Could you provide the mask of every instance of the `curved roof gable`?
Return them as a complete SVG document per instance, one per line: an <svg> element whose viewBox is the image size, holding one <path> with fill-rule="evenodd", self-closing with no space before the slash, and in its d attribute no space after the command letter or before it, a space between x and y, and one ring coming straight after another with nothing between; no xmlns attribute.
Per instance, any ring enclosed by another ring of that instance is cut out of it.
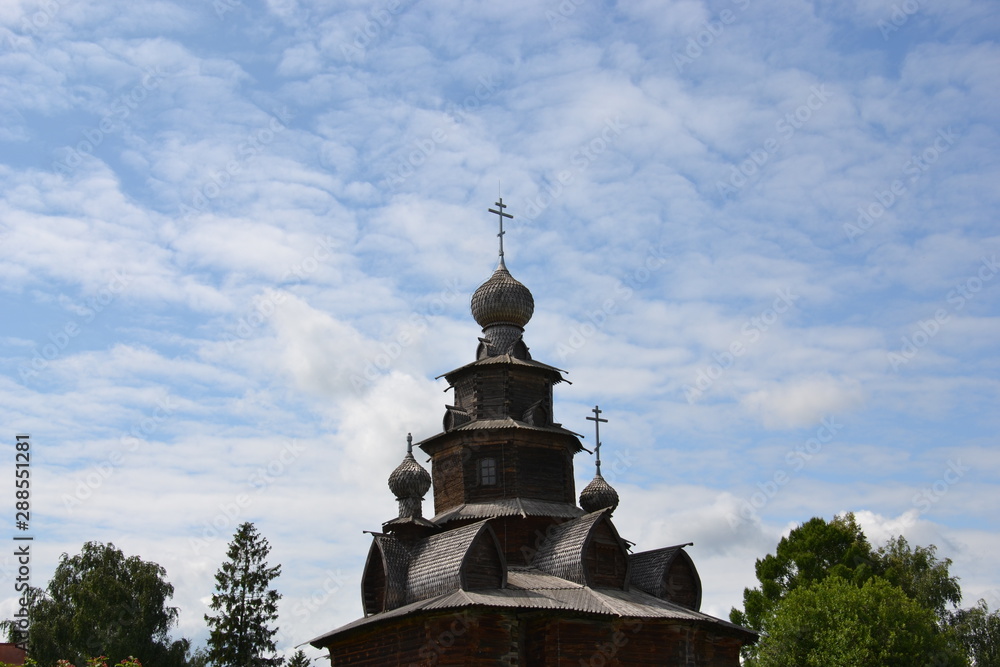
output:
<svg viewBox="0 0 1000 667"><path fill-rule="evenodd" d="M628 555L625 545L611 521L609 509L604 509L558 525L547 532L546 536L531 562L531 566L552 575L587 586L611 586L628 590Z"/></svg>
<svg viewBox="0 0 1000 667"><path fill-rule="evenodd" d="M678 545L629 555L630 567L630 582L638 588L659 598L696 611L700 609L702 594L701 580L693 561L684 548L694 543Z"/></svg>
<svg viewBox="0 0 1000 667"><path fill-rule="evenodd" d="M473 590L485 588L503 588L506 584L506 562L496 536L486 520L410 542L406 542L390 535L375 534L362 577L362 596L366 615L381 613L423 599L459 590Z"/></svg>

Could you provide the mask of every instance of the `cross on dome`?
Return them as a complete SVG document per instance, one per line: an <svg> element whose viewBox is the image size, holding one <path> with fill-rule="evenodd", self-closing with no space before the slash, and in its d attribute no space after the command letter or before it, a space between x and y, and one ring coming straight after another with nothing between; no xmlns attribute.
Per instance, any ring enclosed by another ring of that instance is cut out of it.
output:
<svg viewBox="0 0 1000 667"><path fill-rule="evenodd" d="M499 231L498 235L499 241L499 254L501 266L504 262L503 237L505 233L503 229L503 222L504 218L513 219L513 215L505 212L506 205L503 202L502 197L499 197L499 201L494 204L499 208L495 209L490 208L487 212L497 214L499 219Z"/></svg>
<svg viewBox="0 0 1000 667"><path fill-rule="evenodd" d="M596 404L592 411L595 416L585 418L595 422L595 437L596 443L595 447L596 463L596 467L597 475L600 476L600 446L601 446L599 430L599 424L602 422L608 422L608 420L600 417L601 411Z"/></svg>

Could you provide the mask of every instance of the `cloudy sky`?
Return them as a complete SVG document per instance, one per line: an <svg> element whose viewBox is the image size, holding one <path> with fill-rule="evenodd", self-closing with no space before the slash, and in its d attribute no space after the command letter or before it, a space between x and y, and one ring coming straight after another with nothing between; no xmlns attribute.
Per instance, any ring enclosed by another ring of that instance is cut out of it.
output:
<svg viewBox="0 0 1000 667"><path fill-rule="evenodd" d="M361 615L359 581L371 531L397 512L384 480L404 454L406 432L420 440L438 432L448 395L437 375L473 360L479 331L468 311L469 296L496 266L496 220L486 212L501 192L514 217L504 238L508 267L533 291L537 311L524 336L535 358L569 371L556 393L556 420L592 440L588 409L601 404L606 475L623 497L615 522L636 551L687 542L705 583L705 610L723 617L754 581L753 566L797 522L854 510L875 543L899 533L952 559L969 607L982 597L999 607L998 537L1000 352L1000 187L1000 13L993 2L722 0L606 2L579 0L495 3L283 0L8 0L0 4L0 417L11 471L16 433L31 434L33 583L44 587L61 555L96 539L165 566L182 614L176 633L202 645L212 580L238 522L255 521L282 567L282 651ZM0 557L2 615L13 612L13 561ZM577 458L577 489L593 475L592 458Z"/></svg>

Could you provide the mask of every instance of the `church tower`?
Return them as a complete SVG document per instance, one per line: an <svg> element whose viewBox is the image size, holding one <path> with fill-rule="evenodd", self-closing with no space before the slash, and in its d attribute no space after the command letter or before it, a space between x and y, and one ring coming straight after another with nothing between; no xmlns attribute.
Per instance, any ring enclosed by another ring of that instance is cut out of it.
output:
<svg viewBox="0 0 1000 667"><path fill-rule="evenodd" d="M389 477L389 487L399 503L399 516L384 523L382 532L374 534L362 578L363 618L311 640L312 646L329 649L331 665L666 665L738 667L740 646L756 639L755 633L700 612L701 581L684 545L632 554L611 520L620 498L600 471L600 408L594 407L596 475L576 499L572 458L584 449L578 435L554 420L553 388L563 380L564 371L533 359L522 337L534 311L534 296L507 270L503 249L503 220L510 217L501 198L490 211L500 218L499 262L491 277L473 293L470 311L482 330L474 361L442 375L453 392L452 404L445 407L442 431L417 444L430 457L430 473L415 460L409 435L405 458ZM433 486L434 517L423 518L422 501Z"/></svg>

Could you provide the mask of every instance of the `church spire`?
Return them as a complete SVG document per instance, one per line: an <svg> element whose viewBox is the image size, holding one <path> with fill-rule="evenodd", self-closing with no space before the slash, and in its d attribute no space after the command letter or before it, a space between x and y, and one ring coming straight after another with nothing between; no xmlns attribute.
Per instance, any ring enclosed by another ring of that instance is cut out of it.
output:
<svg viewBox="0 0 1000 667"><path fill-rule="evenodd" d="M614 511L619 503L619 497L617 491L605 481L601 473L600 452L601 447L599 425L609 420L599 417L602 412L596 404L593 410L594 416L585 418L595 422L595 459L596 474L594 478L583 490L580 495L580 506L589 513L608 508Z"/></svg>

